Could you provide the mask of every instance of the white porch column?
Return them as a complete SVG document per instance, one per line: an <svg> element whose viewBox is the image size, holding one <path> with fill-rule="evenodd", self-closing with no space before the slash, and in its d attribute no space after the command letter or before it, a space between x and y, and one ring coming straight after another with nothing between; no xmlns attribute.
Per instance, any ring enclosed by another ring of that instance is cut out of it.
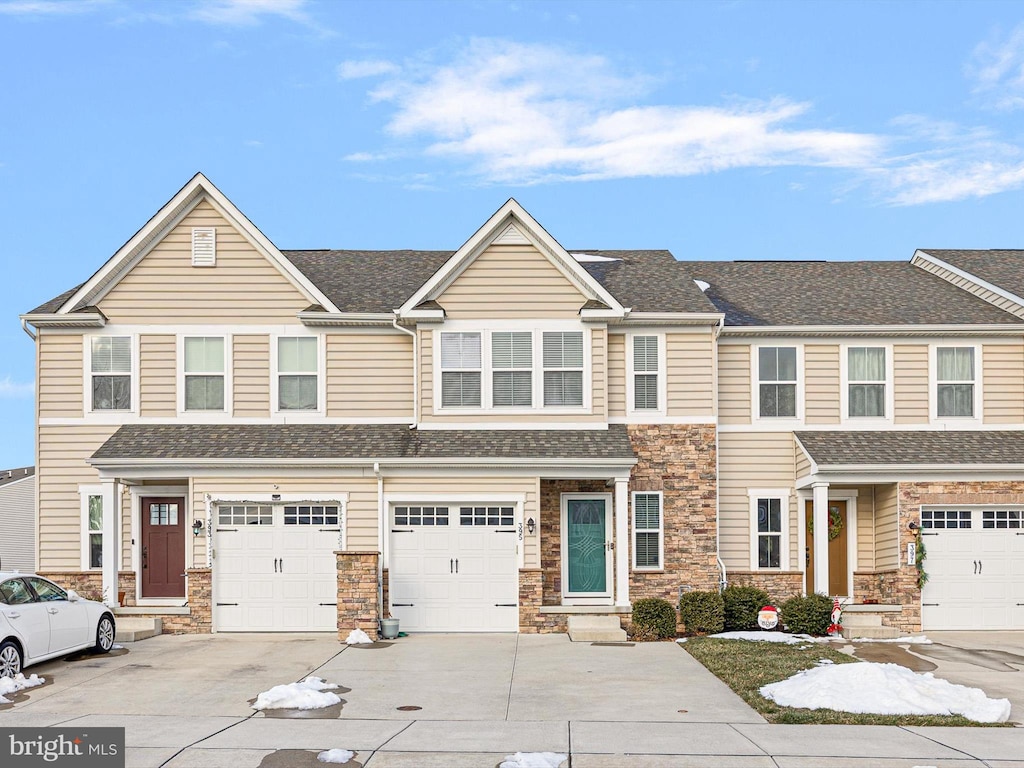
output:
<svg viewBox="0 0 1024 768"><path fill-rule="evenodd" d="M628 479L621 478L615 480L614 507L615 531L615 565L616 583L615 606L629 606L629 544L628 521Z"/></svg>
<svg viewBox="0 0 1024 768"><path fill-rule="evenodd" d="M104 479L102 481L102 510L103 514L102 535L102 590L103 602L110 607L117 607L118 587L118 569L121 552L121 543L118 538L120 510L120 500L119 485L116 479Z"/></svg>
<svg viewBox="0 0 1024 768"><path fill-rule="evenodd" d="M812 485L813 497L813 508L812 515L814 535L813 540L813 561L814 569L813 588L815 592L829 595L828 512L828 493L829 485L825 483L816 483Z"/></svg>

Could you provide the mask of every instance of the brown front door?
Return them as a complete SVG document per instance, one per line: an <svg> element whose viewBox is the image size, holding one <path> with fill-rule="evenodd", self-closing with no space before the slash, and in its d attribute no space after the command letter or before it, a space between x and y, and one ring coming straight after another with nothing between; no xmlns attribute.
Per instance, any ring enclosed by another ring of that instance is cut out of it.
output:
<svg viewBox="0 0 1024 768"><path fill-rule="evenodd" d="M828 529L822 535L835 536L829 539L828 549L829 559L829 596L848 596L849 586L848 575L848 521L846 501L829 500L828 505ZM813 593L814 575L814 536L820 533L812 527L813 501L807 500L805 508L807 522L806 551L806 590L808 594ZM835 520L839 521L839 526L834 525Z"/></svg>
<svg viewBox="0 0 1024 768"><path fill-rule="evenodd" d="M185 500L181 497L143 497L141 504L141 525L142 539L141 560L142 564L141 597L185 597Z"/></svg>

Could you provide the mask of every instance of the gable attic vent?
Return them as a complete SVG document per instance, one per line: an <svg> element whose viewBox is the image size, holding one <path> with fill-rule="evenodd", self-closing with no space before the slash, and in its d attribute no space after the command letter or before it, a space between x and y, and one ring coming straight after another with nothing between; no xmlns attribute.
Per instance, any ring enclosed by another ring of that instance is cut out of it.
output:
<svg viewBox="0 0 1024 768"><path fill-rule="evenodd" d="M199 267L211 267L216 265L216 229L212 227L197 228L192 228L192 265Z"/></svg>
<svg viewBox="0 0 1024 768"><path fill-rule="evenodd" d="M525 236L514 224L510 224L493 242L498 245L529 244L529 240Z"/></svg>

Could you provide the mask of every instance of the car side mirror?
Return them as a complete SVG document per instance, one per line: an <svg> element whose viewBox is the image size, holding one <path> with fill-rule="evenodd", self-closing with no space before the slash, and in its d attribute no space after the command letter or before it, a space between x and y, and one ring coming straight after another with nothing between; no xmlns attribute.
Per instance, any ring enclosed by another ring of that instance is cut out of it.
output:
<svg viewBox="0 0 1024 768"><path fill-rule="evenodd" d="M69 602L76 602L82 599L80 596L74 589L69 589L67 592L67 597Z"/></svg>

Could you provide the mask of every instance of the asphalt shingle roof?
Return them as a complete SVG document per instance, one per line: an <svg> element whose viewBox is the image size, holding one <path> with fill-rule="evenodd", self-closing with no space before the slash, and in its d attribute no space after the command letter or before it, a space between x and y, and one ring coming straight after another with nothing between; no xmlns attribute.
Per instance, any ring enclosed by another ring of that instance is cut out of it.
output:
<svg viewBox="0 0 1024 768"><path fill-rule="evenodd" d="M1021 323L1020 319L907 262L864 261L850 262L751 261L747 262L683 262L682 266L692 279L698 279L711 284L704 294L726 317L726 324L735 326L816 325L1001 324Z"/></svg>
<svg viewBox="0 0 1024 768"><path fill-rule="evenodd" d="M680 264L668 250L647 251L627 250L587 250L582 253L613 259L617 261L582 262L581 266L624 306L636 311L653 312L688 312L709 313L718 311L680 268Z"/></svg>
<svg viewBox="0 0 1024 768"><path fill-rule="evenodd" d="M625 425L612 425L606 430L413 430L404 424L312 425L170 425L126 425L119 428L93 455L93 459L385 459L498 458L511 460L555 458L621 460L634 458Z"/></svg>
<svg viewBox="0 0 1024 768"><path fill-rule="evenodd" d="M28 466L4 470L0 470L0 487L23 479L27 477L35 476L35 466Z"/></svg>
<svg viewBox="0 0 1024 768"><path fill-rule="evenodd" d="M51 314L56 312L74 293L78 291L82 284L76 286L53 298L32 310L28 314Z"/></svg>
<svg viewBox="0 0 1024 768"><path fill-rule="evenodd" d="M906 431L896 432L874 431L816 431L795 433L800 442L818 465L933 465L1024 464L1024 431Z"/></svg>
<svg viewBox="0 0 1024 768"><path fill-rule="evenodd" d="M999 249L985 250L921 249L922 251L1018 296L1024 297L1024 250Z"/></svg>

